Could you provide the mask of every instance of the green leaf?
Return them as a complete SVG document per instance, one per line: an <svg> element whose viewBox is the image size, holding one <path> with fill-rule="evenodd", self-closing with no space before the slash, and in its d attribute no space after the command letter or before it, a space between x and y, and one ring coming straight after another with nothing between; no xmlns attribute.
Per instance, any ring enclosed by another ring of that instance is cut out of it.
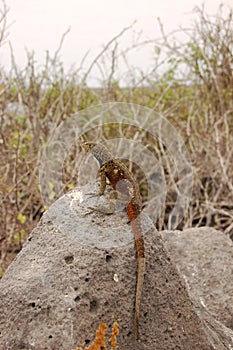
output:
<svg viewBox="0 0 233 350"><path fill-rule="evenodd" d="M17 217L17 219L21 222L19 223L24 224L26 221L26 216L21 213L19 213Z"/></svg>

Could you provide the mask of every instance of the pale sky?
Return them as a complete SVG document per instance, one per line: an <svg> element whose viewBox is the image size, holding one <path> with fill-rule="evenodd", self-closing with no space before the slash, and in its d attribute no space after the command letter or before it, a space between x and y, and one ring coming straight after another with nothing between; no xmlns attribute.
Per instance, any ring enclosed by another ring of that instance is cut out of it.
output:
<svg viewBox="0 0 233 350"><path fill-rule="evenodd" d="M17 64L22 68L26 61L26 57L25 48L30 51L34 50L36 59L39 65L44 62L46 49L53 53L57 48L62 34L70 27L70 31L62 47L61 58L67 68L74 63L79 65L85 53L89 50L89 60L95 56L99 51L104 43L105 44L125 27L129 26L136 19L135 30L143 32L143 38L149 39L156 38L160 36L158 25L156 18L160 17L163 24L167 32L171 31L180 25L187 26L194 17L192 13L193 8L197 5L201 5L204 1L192 0L178 0L174 1L164 0L142 0L138 1L134 0L50 0L5 0L10 10L8 17L8 22L12 24L9 29L10 34L9 39L13 48ZM9 48L9 44L5 44L0 50L0 65L4 67L8 66L10 61ZM206 0L205 5L206 11L211 14L214 14L221 0ZM137 65L146 64L147 56L136 52L134 56ZM132 40L132 33L124 37L123 44L127 46ZM233 7L233 0L224 0L221 2Z"/></svg>

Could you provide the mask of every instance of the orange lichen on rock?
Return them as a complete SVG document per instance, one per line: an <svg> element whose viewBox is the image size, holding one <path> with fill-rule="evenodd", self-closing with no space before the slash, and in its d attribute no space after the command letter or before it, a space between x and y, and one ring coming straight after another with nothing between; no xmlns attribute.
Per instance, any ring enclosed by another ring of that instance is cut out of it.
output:
<svg viewBox="0 0 233 350"><path fill-rule="evenodd" d="M77 348L77 350L107 350L106 343L106 335L107 327L106 323L101 323L98 328L96 332L96 334L94 342L89 346L84 348L80 347ZM112 329L111 337L110 337L109 341L111 344L111 349L113 350L117 349L118 345L116 339L116 338L119 334L119 330L117 322L114 322Z"/></svg>
<svg viewBox="0 0 233 350"><path fill-rule="evenodd" d="M119 331L118 324L117 322L114 322L112 329L111 337L110 337L109 341L111 344L111 346L113 350L117 349L118 346L116 337L119 335Z"/></svg>
<svg viewBox="0 0 233 350"><path fill-rule="evenodd" d="M106 345L106 341L105 343L106 338L106 334L107 326L105 323L101 323L98 328L96 332L95 340L94 340L93 344L92 344L84 349L85 350L107 350ZM77 350L84 350L81 348L77 348Z"/></svg>

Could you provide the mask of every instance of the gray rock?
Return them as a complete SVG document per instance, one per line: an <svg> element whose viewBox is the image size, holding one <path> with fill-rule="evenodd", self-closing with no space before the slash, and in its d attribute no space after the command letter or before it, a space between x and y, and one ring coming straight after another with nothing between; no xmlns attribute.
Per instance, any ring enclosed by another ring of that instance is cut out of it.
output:
<svg viewBox="0 0 233 350"><path fill-rule="evenodd" d="M191 297L210 311L215 318L229 328L233 329L233 243L230 238L225 235L221 232L209 227L187 229L183 231L163 231L162 235L165 240L166 245L169 251L176 263L187 284L189 291Z"/></svg>
<svg viewBox="0 0 233 350"><path fill-rule="evenodd" d="M0 349L7 350L29 349L42 350L71 350L82 344L89 344L93 341L98 324L105 322L108 326L108 336L114 321L118 321L120 332L118 340L120 350L140 349L161 350L173 349L192 350L233 349L232 332L214 319L204 308L189 297L184 283L170 257L159 234L146 216L142 217L146 248L147 266L141 306L140 323L140 342L136 343L134 339L134 308L137 265L135 247L132 232L126 214L119 211L110 216L95 212L85 215L94 206L100 203L106 203L106 195L101 198L89 198L88 193L95 191L92 185L74 190L55 202L43 217L38 226L34 229L22 250L8 269L0 282Z"/></svg>

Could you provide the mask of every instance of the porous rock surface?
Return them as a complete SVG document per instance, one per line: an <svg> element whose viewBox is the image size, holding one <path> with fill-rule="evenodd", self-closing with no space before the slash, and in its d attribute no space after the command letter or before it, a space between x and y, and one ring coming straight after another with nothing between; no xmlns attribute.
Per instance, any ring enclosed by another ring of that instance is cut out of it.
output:
<svg viewBox="0 0 233 350"><path fill-rule="evenodd" d="M93 341L96 329L100 323L104 322L109 326L108 335L114 321L118 322L120 333L118 337L119 350L149 349L166 350L173 349L192 350L233 349L232 331L213 318L202 305L190 298L184 282L180 276L165 247L160 235L153 227L148 218L142 217L145 238L147 265L142 297L140 319L140 342L134 341L134 308L137 265L134 241L126 214L119 211L109 216L96 212L85 215L97 203L106 203L107 194L100 199L88 197L88 193L95 191L92 185L81 188L77 188L54 203L31 234L22 250L8 269L0 282L0 349L5 350L31 349L40 350L72 350L83 344L88 345Z"/></svg>
<svg viewBox="0 0 233 350"><path fill-rule="evenodd" d="M215 318L233 330L233 244L232 240L221 232L209 227L202 227L197 229L193 228L182 231L163 231L161 233L165 241L165 244L177 265L187 284L190 296L210 311Z"/></svg>

